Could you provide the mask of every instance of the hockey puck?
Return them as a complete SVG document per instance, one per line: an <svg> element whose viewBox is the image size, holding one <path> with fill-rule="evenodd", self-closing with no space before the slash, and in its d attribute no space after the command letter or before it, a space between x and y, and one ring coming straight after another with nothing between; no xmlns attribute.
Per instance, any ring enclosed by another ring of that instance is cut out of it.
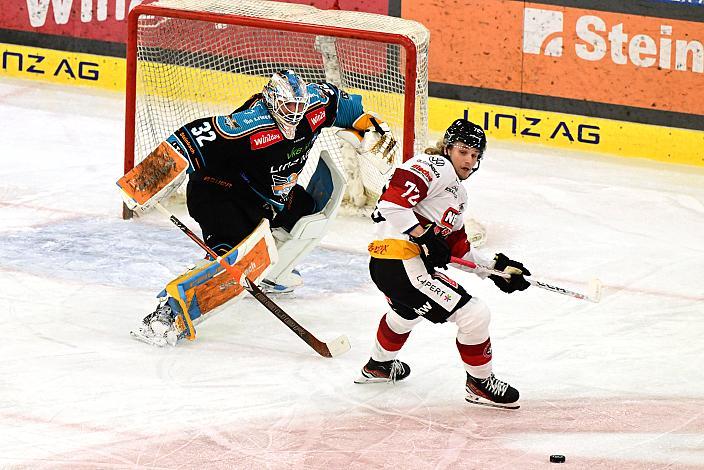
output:
<svg viewBox="0 0 704 470"><path fill-rule="evenodd" d="M564 463L565 461L565 456L563 455L559 455L555 454L557 455L550 455L550 462L553 463Z"/></svg>

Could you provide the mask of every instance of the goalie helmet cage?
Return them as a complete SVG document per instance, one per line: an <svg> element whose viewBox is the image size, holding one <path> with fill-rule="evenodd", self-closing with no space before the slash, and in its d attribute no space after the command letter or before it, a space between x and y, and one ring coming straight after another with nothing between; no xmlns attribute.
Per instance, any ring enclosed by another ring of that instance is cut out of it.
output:
<svg viewBox="0 0 704 470"><path fill-rule="evenodd" d="M328 81L351 93L362 94L365 110L377 112L391 127L401 146L395 162L405 161L427 145L428 55L429 32L423 25L411 20L369 13L338 10L321 10L311 6L270 1L192 0L159 0L152 3L137 5L128 16L125 153L124 168L125 174L169 135L181 126L197 118L212 115L228 115L254 94L259 93L273 73L284 68L291 68L309 82ZM373 205L388 176L383 176L364 158L345 158L350 152L331 128L323 131L309 154L309 161L298 181L305 185L316 165L320 151L327 150L348 179L348 191L365 192Z"/></svg>

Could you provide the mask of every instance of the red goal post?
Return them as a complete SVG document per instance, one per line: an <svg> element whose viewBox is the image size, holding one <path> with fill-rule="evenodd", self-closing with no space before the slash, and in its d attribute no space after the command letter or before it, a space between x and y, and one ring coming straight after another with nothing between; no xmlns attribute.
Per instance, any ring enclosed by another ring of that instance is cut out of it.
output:
<svg viewBox="0 0 704 470"><path fill-rule="evenodd" d="M349 92L362 95L366 109L377 112L392 128L401 145L396 162L407 159L427 145L428 81L427 76L429 31L419 23L399 18L367 13L336 10L320 10L311 6L269 1L237 0L159 0L152 3L137 5L128 16L125 149L124 168L125 174L178 127L198 117L229 114L250 96L260 91L272 73L283 68L291 68L309 82L329 81ZM345 148L332 129L326 129L313 147L302 181L315 165L320 151L327 149L350 180L361 180L364 192L374 199L386 181L372 165L359 158L345 159Z"/></svg>

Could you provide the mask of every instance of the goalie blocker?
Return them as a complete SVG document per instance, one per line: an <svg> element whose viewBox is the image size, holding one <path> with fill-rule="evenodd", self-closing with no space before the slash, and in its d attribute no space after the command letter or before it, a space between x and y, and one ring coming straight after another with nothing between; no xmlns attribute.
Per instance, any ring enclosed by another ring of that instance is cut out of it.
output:
<svg viewBox="0 0 704 470"><path fill-rule="evenodd" d="M155 204L166 198L178 188L185 180L189 164L187 160L180 154L168 142L164 141L141 162L116 182L125 204L130 210L139 213L144 213L153 208Z"/></svg>

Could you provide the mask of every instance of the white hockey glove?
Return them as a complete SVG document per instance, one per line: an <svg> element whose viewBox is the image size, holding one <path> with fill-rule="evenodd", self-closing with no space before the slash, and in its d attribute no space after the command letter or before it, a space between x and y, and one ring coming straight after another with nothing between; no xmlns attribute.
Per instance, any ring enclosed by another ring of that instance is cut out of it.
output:
<svg viewBox="0 0 704 470"><path fill-rule="evenodd" d="M382 175L387 173L393 168L395 161L395 156L399 148L398 143L393 135L390 126L373 113L365 113L356 120L351 129L344 129L337 132L337 136L353 146L359 155L367 159Z"/></svg>

